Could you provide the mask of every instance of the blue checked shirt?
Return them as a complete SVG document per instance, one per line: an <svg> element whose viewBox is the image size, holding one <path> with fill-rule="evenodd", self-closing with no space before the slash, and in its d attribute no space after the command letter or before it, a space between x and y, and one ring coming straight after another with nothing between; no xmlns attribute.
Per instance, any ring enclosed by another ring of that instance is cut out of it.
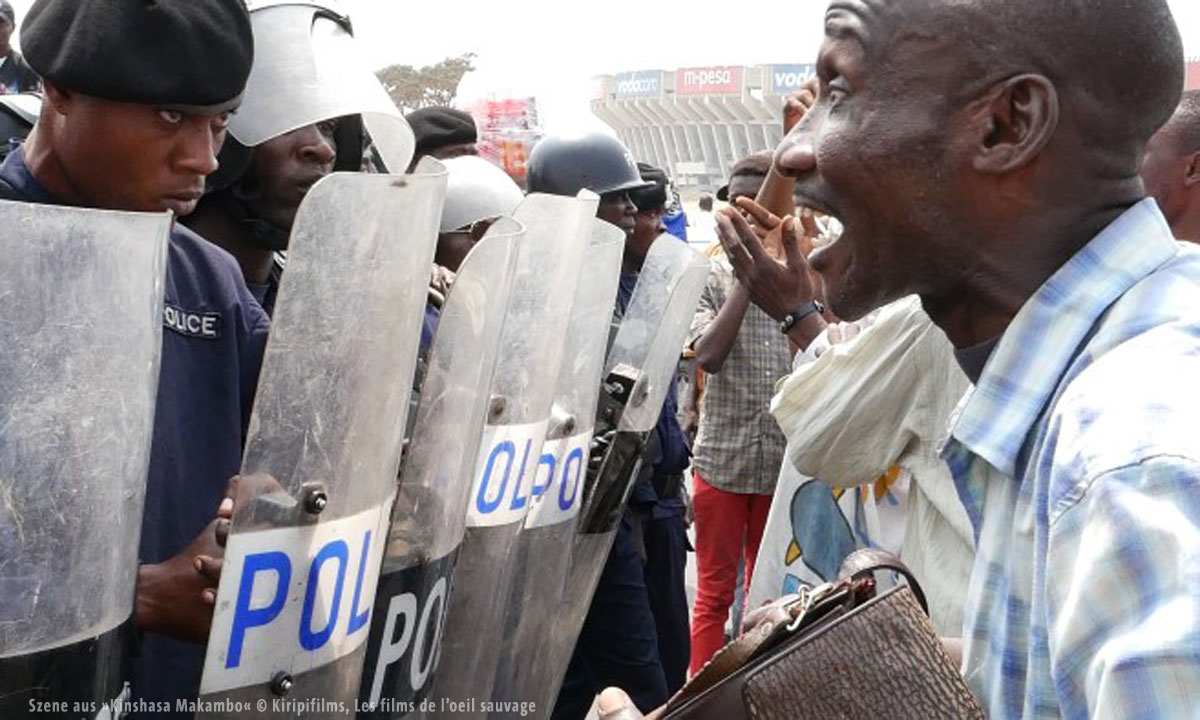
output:
<svg viewBox="0 0 1200 720"><path fill-rule="evenodd" d="M943 451L976 532L977 555L966 605L964 674L992 718L1183 718L1200 714L1200 249L1176 243L1152 199L1129 209L1056 273L1023 307L997 346L975 390L963 402Z"/></svg>

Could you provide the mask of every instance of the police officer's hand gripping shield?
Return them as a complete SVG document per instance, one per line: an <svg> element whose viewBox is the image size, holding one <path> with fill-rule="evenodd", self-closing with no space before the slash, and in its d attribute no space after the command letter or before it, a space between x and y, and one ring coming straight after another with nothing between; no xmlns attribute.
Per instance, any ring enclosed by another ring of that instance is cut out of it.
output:
<svg viewBox="0 0 1200 720"><path fill-rule="evenodd" d="M317 183L303 200L293 228L288 268L282 280L247 441L202 680L200 716L242 716L247 703L257 716L295 716L298 706L314 717L343 717L354 708L400 458L404 418L415 365L427 283L447 177L439 164L430 160L415 176L334 174Z"/></svg>
<svg viewBox="0 0 1200 720"><path fill-rule="evenodd" d="M0 277L0 467L0 717L109 717L118 715L127 690L140 536L162 340L165 263L171 216L152 215L0 202L0 227L4 227L4 259Z"/></svg>

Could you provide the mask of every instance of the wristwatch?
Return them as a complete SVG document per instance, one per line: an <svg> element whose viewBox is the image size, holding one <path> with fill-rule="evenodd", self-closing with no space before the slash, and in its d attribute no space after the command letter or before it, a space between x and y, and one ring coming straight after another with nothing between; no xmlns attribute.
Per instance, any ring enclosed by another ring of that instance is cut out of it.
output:
<svg viewBox="0 0 1200 720"><path fill-rule="evenodd" d="M780 322L779 327L780 331L785 335L789 334L794 327L805 318L814 313L823 314L825 310L824 304L815 298L801 305L790 313Z"/></svg>

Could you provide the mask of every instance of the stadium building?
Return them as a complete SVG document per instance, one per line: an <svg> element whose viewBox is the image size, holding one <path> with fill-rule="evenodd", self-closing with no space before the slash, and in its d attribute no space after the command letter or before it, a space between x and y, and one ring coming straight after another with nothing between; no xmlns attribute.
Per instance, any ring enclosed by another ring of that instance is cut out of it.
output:
<svg viewBox="0 0 1200 720"><path fill-rule="evenodd" d="M682 68L673 71L645 70L593 78L592 108L595 115L612 127L637 158L668 170L679 189L695 188L694 192L721 187L735 161L754 152L774 149L782 139L781 110L786 96L799 88L816 71L812 64L783 64L779 65ZM1188 61L1187 87L1200 89L1200 58Z"/></svg>

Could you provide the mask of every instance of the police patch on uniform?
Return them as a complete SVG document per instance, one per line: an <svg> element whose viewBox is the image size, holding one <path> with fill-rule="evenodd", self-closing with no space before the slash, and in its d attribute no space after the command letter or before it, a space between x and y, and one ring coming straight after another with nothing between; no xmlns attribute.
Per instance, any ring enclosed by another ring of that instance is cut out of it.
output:
<svg viewBox="0 0 1200 720"><path fill-rule="evenodd" d="M190 312L166 303L164 311L164 326L185 336L211 340L219 339L221 334L221 314L213 312Z"/></svg>

